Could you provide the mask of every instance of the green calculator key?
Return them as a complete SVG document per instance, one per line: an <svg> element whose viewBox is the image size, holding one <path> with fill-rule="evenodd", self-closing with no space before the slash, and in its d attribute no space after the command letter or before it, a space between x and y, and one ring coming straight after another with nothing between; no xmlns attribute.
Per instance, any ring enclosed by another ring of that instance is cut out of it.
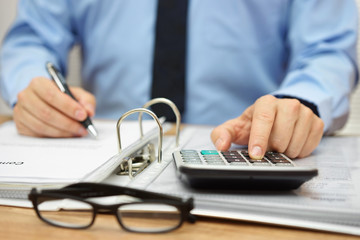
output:
<svg viewBox="0 0 360 240"><path fill-rule="evenodd" d="M215 150L202 150L201 153L203 155L218 155L218 152Z"/></svg>

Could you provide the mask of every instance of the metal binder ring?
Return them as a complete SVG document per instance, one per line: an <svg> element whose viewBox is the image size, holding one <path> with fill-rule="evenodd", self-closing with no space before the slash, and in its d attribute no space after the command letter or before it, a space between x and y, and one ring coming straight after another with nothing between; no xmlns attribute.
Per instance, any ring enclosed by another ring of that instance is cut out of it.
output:
<svg viewBox="0 0 360 240"><path fill-rule="evenodd" d="M158 161L160 164L162 157L162 143L163 133L163 129L159 120L155 113L145 108L137 108L129 111L122 115L117 122L117 127L118 147L120 153L122 151L121 144L120 130L120 126L123 120L128 116L134 113L139 112L139 115L143 113L144 112L151 116L157 123L159 128L158 148ZM143 136L143 132L141 127L141 140ZM139 125L142 126L142 124Z"/></svg>
<svg viewBox="0 0 360 240"><path fill-rule="evenodd" d="M156 98L152 99L143 105L143 108L147 108L150 107L150 106L158 103L162 103L166 104L171 107L176 117L176 147L180 146L179 145L179 138L180 130L181 116L179 111L177 107L171 100L164 98ZM143 136L142 119L142 113L139 113L139 117L140 131L141 137Z"/></svg>

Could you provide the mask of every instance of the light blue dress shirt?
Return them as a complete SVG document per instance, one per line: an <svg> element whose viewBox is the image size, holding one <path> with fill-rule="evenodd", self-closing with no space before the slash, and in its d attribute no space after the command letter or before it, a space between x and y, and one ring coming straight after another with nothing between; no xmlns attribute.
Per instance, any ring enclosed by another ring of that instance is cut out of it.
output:
<svg viewBox="0 0 360 240"><path fill-rule="evenodd" d="M344 125L349 108L349 96L357 80L356 57L357 23L357 9L354 0L190 0L188 20L188 37L186 85L186 111L183 115L184 122L199 124L218 124L238 116L259 97L268 94L287 95L303 99L316 105L328 131L334 130ZM150 99L154 36L154 25L156 18L156 0L24 0L19 2L18 15L3 44L1 55L1 93L10 105L15 105L19 91L23 90L35 76L48 76L44 65L48 61L54 62L66 74L68 54L73 45L79 43L82 49L82 77L83 87L93 93L97 100L96 117L116 119L129 109L141 106Z"/></svg>

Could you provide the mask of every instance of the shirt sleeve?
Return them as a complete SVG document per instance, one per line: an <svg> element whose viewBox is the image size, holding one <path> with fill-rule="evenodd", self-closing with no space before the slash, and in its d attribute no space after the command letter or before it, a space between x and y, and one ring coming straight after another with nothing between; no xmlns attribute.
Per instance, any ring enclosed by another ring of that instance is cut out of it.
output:
<svg viewBox="0 0 360 240"><path fill-rule="evenodd" d="M316 105L320 116L325 124L325 132L330 133L342 127L346 122L349 110L349 97L358 80L358 73L356 59L357 25L358 20L356 3L352 0L334 1L312 0L295 0L290 4L289 8L287 40L287 44L290 54L289 58L288 71L284 80L281 85L280 89L273 93L275 95L285 95L304 100Z"/></svg>
<svg viewBox="0 0 360 240"><path fill-rule="evenodd" d="M69 51L75 42L76 36L72 28L70 13L71 9L67 1L63 0L54 1L42 0L20 0L18 3L18 10L17 17L4 40L1 52L0 61L0 87L2 96L10 106L14 106L17 101L17 94L22 90L27 87L32 78L40 76L49 77L45 67L46 61L52 61L65 75L66 71L66 64Z"/></svg>

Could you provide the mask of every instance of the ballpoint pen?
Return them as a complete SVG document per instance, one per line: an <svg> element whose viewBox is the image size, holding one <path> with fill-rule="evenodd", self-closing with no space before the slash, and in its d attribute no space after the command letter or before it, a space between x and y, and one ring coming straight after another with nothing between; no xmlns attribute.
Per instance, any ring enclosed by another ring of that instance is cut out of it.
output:
<svg viewBox="0 0 360 240"><path fill-rule="evenodd" d="M77 101L70 91L70 90L67 85L63 76L62 75L56 68L52 63L48 62L46 64L46 68L48 72L51 76L54 81L60 90L64 93L68 95L72 98ZM96 130L89 117L89 115L85 120L80 122L87 130L92 136L96 137L99 135L98 134Z"/></svg>

